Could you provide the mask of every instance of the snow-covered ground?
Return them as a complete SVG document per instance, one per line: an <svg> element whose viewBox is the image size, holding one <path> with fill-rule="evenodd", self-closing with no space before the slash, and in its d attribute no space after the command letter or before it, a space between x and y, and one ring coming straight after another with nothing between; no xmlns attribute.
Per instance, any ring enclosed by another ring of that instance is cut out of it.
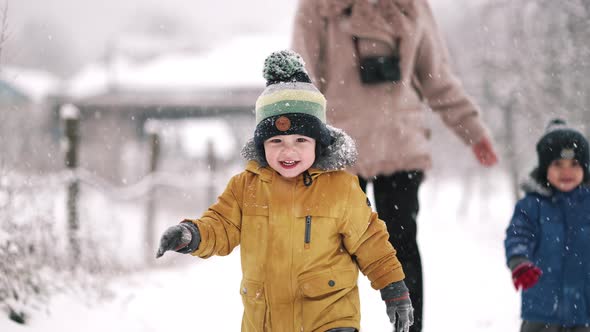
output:
<svg viewBox="0 0 590 332"><path fill-rule="evenodd" d="M452 180L427 179L421 190L421 212L419 218L419 239L422 250L425 279L425 332L454 331L517 331L519 324L519 299L510 282L510 275L504 264L503 245L504 230L513 208L506 181L493 170L481 172L481 178L473 179L475 191L465 195L463 186ZM2 315L0 319L0 331L7 332L93 332L116 331L134 332L167 331L240 331L241 302L238 290L240 278L239 253L235 253L227 257L217 257L207 260L167 253L154 268L115 278L105 287L110 291L100 296L86 296L84 292L72 292L53 298L48 309L34 314L27 326L15 324ZM359 283L361 291L363 331L390 331L389 323L378 292L370 288L368 280L362 276Z"/></svg>

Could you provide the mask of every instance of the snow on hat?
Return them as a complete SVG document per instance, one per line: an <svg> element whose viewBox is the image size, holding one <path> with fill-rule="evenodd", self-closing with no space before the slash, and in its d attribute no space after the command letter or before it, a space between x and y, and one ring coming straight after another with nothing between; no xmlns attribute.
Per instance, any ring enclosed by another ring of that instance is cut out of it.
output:
<svg viewBox="0 0 590 332"><path fill-rule="evenodd" d="M565 121L561 119L553 119L548 125L544 134L536 145L538 160L537 179L542 183L546 182L547 174L547 170L552 161L560 159L575 159L581 164L584 172L584 182L590 181L589 164L589 147L587 139L578 131L572 128L568 127Z"/></svg>
<svg viewBox="0 0 590 332"><path fill-rule="evenodd" d="M331 144L332 139L326 125L326 100L322 93L313 85L304 67L304 62L300 55L290 50L284 50L273 53L265 59L263 76L267 81L267 87L257 99L255 108L256 118L256 127L254 137L254 142L258 148L262 148L264 141L273 136L298 134L314 138L319 145L326 147Z"/></svg>

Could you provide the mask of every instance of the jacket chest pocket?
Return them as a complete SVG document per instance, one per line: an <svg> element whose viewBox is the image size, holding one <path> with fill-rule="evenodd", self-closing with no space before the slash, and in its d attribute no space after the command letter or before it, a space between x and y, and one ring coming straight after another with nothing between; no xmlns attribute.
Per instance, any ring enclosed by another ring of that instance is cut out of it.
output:
<svg viewBox="0 0 590 332"><path fill-rule="evenodd" d="M337 236L337 232L335 220L332 218L314 215L309 215L297 218L297 224L295 228L295 242L299 237L299 242L305 250L326 248Z"/></svg>
<svg viewBox="0 0 590 332"><path fill-rule="evenodd" d="M296 224L294 230L295 242L302 246L304 250L322 249L331 246L336 242L340 240L340 236L337 227L337 220L336 216L332 215L327 211L319 209L321 210L314 210L300 211L296 212Z"/></svg>
<svg viewBox="0 0 590 332"><path fill-rule="evenodd" d="M312 216L306 216L305 219L305 224L304 241L304 245L305 249L309 249L311 241L311 232L312 220Z"/></svg>

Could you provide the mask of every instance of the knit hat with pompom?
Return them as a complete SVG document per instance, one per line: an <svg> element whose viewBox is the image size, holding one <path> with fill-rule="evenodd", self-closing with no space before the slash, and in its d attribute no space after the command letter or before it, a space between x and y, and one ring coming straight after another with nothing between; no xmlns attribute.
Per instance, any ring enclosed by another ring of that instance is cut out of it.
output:
<svg viewBox="0 0 590 332"><path fill-rule="evenodd" d="M264 141L274 136L298 134L316 139L316 145L327 147L333 142L326 124L326 99L322 94L312 83L304 67L304 62L300 55L290 50L284 50L272 53L264 62L263 76L266 80L266 88L258 98L256 102L256 125L254 140L257 149L263 151Z"/></svg>
<svg viewBox="0 0 590 332"><path fill-rule="evenodd" d="M589 147L587 139L578 131L572 128L567 126L566 122L562 119L552 119L547 126L546 131L537 144L536 147L538 158L538 167L534 173L534 175L539 183L547 183L547 170L552 161L560 159L576 159L581 165L584 172L584 182L590 181L589 164Z"/></svg>

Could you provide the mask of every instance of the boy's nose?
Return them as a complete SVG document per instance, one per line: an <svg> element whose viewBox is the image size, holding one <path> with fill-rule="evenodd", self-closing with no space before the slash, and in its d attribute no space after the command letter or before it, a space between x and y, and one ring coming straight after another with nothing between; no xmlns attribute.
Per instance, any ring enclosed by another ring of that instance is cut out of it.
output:
<svg viewBox="0 0 590 332"><path fill-rule="evenodd" d="M297 152L296 151L293 146L287 146L283 149L282 154L285 156L289 156L296 155Z"/></svg>

